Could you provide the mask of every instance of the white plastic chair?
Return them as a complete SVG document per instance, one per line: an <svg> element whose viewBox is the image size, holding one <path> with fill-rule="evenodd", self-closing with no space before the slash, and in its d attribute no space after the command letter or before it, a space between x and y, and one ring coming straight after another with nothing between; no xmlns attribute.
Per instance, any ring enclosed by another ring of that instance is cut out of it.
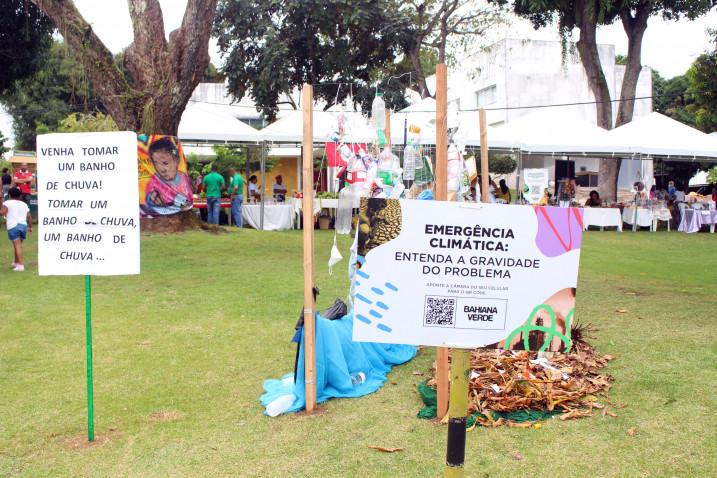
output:
<svg viewBox="0 0 717 478"><path fill-rule="evenodd" d="M656 231L659 225L659 222L666 222L668 232L670 232L672 219L671 215L668 209L664 208L665 209L657 209L653 211L652 232Z"/></svg>

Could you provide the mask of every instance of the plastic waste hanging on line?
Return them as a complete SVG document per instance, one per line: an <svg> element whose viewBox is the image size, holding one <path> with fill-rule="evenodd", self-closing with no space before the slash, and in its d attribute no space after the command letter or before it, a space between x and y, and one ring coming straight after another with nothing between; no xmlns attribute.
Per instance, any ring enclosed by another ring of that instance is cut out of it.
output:
<svg viewBox="0 0 717 478"><path fill-rule="evenodd" d="M348 234L351 232L352 224L352 215L354 200L354 185L348 185L341 189L339 194L335 225L335 230L337 234Z"/></svg>
<svg viewBox="0 0 717 478"><path fill-rule="evenodd" d="M407 134L407 143L404 151L403 160L403 180L413 180L415 176L415 171L418 166L420 166L421 159L420 150L418 143L420 136L420 127L412 124L409 127Z"/></svg>

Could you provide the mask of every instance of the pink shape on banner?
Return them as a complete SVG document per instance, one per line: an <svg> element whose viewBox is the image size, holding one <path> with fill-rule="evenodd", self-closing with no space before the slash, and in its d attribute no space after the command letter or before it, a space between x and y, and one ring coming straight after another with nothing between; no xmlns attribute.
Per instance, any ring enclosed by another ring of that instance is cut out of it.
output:
<svg viewBox="0 0 717 478"><path fill-rule="evenodd" d="M536 238L536 244L541 252L547 257L556 257L572 250L580 249L583 229L583 211L578 208L560 208L536 206L534 209L536 213L538 222L538 230Z"/></svg>

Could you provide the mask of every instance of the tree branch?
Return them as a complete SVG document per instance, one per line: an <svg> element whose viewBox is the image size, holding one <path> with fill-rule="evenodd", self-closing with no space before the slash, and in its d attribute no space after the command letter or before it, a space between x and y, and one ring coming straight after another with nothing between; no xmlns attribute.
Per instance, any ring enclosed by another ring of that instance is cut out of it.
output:
<svg viewBox="0 0 717 478"><path fill-rule="evenodd" d="M203 21L203 19L214 18L217 0L188 0L181 27L170 34L169 52L176 81L176 90L172 92L174 105L186 104L194 89L201 79L210 60L208 49L208 43L212 28L212 21Z"/></svg>
<svg viewBox="0 0 717 478"><path fill-rule="evenodd" d="M137 88L149 94L155 84L163 84L166 80L166 72L168 51L165 36L162 11L158 0L128 0L129 13L132 21L134 40L127 49L124 60L125 66L133 79Z"/></svg>
<svg viewBox="0 0 717 478"><path fill-rule="evenodd" d="M76 57L81 63L93 86L105 107L120 128L125 129L133 129L136 125L136 120L126 107L126 102L132 102L130 86L114 62L113 56L107 47L101 41L70 0L32 0L53 22Z"/></svg>

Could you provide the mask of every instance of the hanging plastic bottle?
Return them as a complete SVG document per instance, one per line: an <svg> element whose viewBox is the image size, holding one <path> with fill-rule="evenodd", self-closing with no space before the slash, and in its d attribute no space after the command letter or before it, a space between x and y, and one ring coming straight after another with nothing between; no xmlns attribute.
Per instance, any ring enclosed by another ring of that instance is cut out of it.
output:
<svg viewBox="0 0 717 478"><path fill-rule="evenodd" d="M416 168L421 166L422 161L418 145L418 139L420 136L420 127L414 125L410 125L407 136L407 144L404 150L403 161L403 180L413 180L415 176L415 172Z"/></svg>
<svg viewBox="0 0 717 478"><path fill-rule="evenodd" d="M461 157L458 148L453 144L451 144L448 149L447 160L447 171L448 187L447 185L448 192L458 192L460 188L461 170Z"/></svg>
<svg viewBox="0 0 717 478"><path fill-rule="evenodd" d="M384 185L389 186L393 186L394 166L394 156L389 148L384 148L379 156L377 171L377 178L381 179Z"/></svg>
<svg viewBox="0 0 717 478"><path fill-rule="evenodd" d="M341 190L339 194L337 212L335 224L335 229L337 234L348 234L351 232L352 220L352 216L354 197L353 185L349 185Z"/></svg>
<svg viewBox="0 0 717 478"><path fill-rule="evenodd" d="M374 125L377 130L384 130L386 126L385 119L386 112L385 103L383 99L383 95L381 92L377 92L375 97L372 103L372 117Z"/></svg>

